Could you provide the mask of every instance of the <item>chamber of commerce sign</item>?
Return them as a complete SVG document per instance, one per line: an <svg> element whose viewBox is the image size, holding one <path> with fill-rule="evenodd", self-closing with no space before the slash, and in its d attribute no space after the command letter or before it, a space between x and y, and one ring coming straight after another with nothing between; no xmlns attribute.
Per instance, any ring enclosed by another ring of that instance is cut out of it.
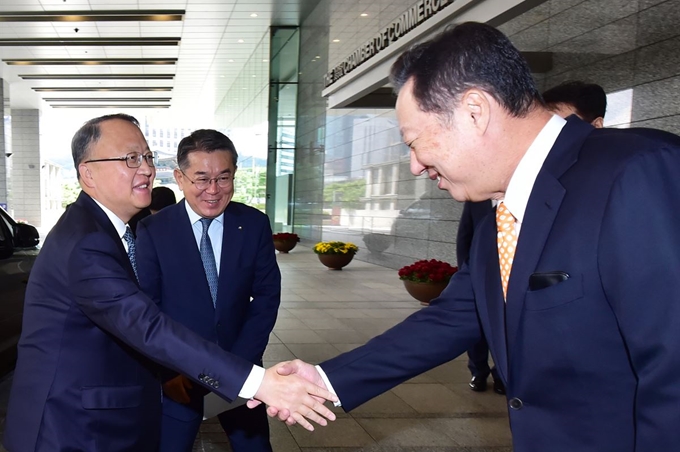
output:
<svg viewBox="0 0 680 452"><path fill-rule="evenodd" d="M367 41L353 52L329 72L324 75L324 86L328 87L386 48L390 45L449 5L457 0L420 0L387 26L371 39Z"/></svg>

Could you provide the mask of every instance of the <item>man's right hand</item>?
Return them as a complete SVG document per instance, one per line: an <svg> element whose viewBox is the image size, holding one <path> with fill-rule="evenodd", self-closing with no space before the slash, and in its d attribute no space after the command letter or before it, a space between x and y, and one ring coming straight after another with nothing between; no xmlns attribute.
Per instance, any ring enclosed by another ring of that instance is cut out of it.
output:
<svg viewBox="0 0 680 452"><path fill-rule="evenodd" d="M187 390L192 388L192 382L186 377L181 374L163 384L163 391L165 395L175 402L183 404L189 404L190 400Z"/></svg>
<svg viewBox="0 0 680 452"><path fill-rule="evenodd" d="M286 413L285 421L291 425L296 423L313 432L313 427L308 420L313 421L322 426L327 425L326 419L335 421L335 414L322 404L326 400L337 401L337 397L325 389L322 381L320 386L313 383L293 372L289 372L285 377L278 372L278 365L266 370L264 379L254 398L267 404L270 408L274 408L278 412ZM247 405L251 408L257 405L257 401L249 401ZM278 418L283 419L281 413Z"/></svg>
<svg viewBox="0 0 680 452"><path fill-rule="evenodd" d="M292 375L296 375L322 388L327 389L324 381L315 366L298 359L291 361L280 363L274 367L279 375L287 376ZM292 416L290 411L285 409L279 409L273 406L267 406L267 412L270 417L277 417L282 421L289 425L293 425L297 423L296 419ZM320 402L324 403L323 399L317 398Z"/></svg>

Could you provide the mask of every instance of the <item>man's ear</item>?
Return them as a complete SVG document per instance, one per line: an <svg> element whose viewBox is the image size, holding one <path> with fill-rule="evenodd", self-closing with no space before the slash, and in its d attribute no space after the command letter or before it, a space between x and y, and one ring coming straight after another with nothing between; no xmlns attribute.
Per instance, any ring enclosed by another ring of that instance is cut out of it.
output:
<svg viewBox="0 0 680 452"><path fill-rule="evenodd" d="M183 175L180 169L179 168L175 168L173 172L173 175L177 183L178 187L182 192L183 190Z"/></svg>
<svg viewBox="0 0 680 452"><path fill-rule="evenodd" d="M596 128L603 128L603 117L599 117L597 118L591 122L591 126L592 125Z"/></svg>
<svg viewBox="0 0 680 452"><path fill-rule="evenodd" d="M78 171L80 178L81 183L90 188L94 188L96 184L92 175L89 169L86 164L82 163L78 165Z"/></svg>
<svg viewBox="0 0 680 452"><path fill-rule="evenodd" d="M466 117L470 118L474 127L477 129L480 134L484 134L489 125L490 117L490 110L492 106L490 102L488 94L476 88L473 88L466 91L462 97L461 106Z"/></svg>

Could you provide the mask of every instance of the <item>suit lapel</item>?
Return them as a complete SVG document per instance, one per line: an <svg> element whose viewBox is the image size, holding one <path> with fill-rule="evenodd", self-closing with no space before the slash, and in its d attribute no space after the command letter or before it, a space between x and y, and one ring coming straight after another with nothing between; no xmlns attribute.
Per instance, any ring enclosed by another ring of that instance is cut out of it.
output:
<svg viewBox="0 0 680 452"><path fill-rule="evenodd" d="M229 203L224 213L223 222L223 234L219 273L220 277L218 283L218 298L217 309L223 308L227 300L226 296L228 287L230 283L229 279L237 278L238 272L238 265L243 245L243 239L246 225L242 224L235 203ZM229 274L229 278L225 277Z"/></svg>
<svg viewBox="0 0 680 452"><path fill-rule="evenodd" d="M594 129L590 125L574 118L568 121L560 133L536 179L528 202L519 237L517 248L509 281L506 308L506 323L508 344L511 351L521 319L530 276L536 269L566 191L558 179L578 160L578 154L586 137Z"/></svg>
<svg viewBox="0 0 680 452"><path fill-rule="evenodd" d="M484 312L488 314L489 325L485 325L484 333L492 351L495 365L507 382L507 352L505 314L505 304L502 297L496 240L495 215L488 215L479 226L474 235L480 238L475 238L476 248L473 253L480 258L475 263L475 274L481 275L475 278L475 296L481 320L484 324Z"/></svg>
<svg viewBox="0 0 680 452"><path fill-rule="evenodd" d="M113 239L120 254L120 259L133 281L138 284L137 278L127 253L123 245L122 240L108 216L106 214L92 197L91 197L82 190L75 203L76 204L81 206L91 213L95 220L106 233Z"/></svg>

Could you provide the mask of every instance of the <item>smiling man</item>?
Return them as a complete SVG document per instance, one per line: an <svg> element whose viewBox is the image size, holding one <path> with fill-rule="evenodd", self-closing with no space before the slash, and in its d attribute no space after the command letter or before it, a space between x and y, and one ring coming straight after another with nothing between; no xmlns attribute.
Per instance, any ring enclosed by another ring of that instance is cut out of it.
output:
<svg viewBox="0 0 680 452"><path fill-rule="evenodd" d="M46 239L30 275L26 293L22 332L18 347L18 360L10 394L4 443L9 452L66 451L151 452L157 449L161 422L161 389L156 362L189 376L195 385L214 391L226 399L254 397L272 405L290 405L313 420L326 424L312 409L331 419L334 415L308 394L332 397L323 390L300 379L284 381L271 369L267 371L199 336L161 312L156 304L139 289L136 273L135 242L127 222L151 201L151 186L155 175L154 158L134 118L123 113L96 118L86 123L75 135L72 142L73 159L83 191L75 203L65 212ZM208 211L217 209L212 196L207 199ZM220 186L234 175L218 175ZM220 199L223 207L229 200Z"/></svg>
<svg viewBox="0 0 680 452"><path fill-rule="evenodd" d="M677 450L680 439L680 277L680 230L677 225L680 208L680 148L677 135L639 129L598 129L572 115L566 120L546 109L524 57L501 32L486 24L464 22L401 54L392 69L391 80L398 94L396 112L403 138L409 147L413 175L426 174L458 201L496 200L498 206L476 225L468 259L436 301L366 344L314 367L297 360L280 367L282 373L295 372L321 384L323 380L336 391L344 408L349 410L404 381L460 355L485 334L507 394L514 452L640 452Z"/></svg>
<svg viewBox="0 0 680 452"><path fill-rule="evenodd" d="M138 261L141 287L165 313L206 339L254 364L262 365L262 357L277 316L280 301L281 279L273 245L272 234L267 216L254 208L232 201L238 155L232 142L226 135L214 130L197 130L179 142L175 178L185 197L183 201L143 220L138 227ZM162 431L159 452L190 452L203 418L203 398L207 391L195 385L185 376L176 372L165 372ZM218 418L229 439L234 452L271 452L267 417L263 406L253 410L242 406L220 414Z"/></svg>

